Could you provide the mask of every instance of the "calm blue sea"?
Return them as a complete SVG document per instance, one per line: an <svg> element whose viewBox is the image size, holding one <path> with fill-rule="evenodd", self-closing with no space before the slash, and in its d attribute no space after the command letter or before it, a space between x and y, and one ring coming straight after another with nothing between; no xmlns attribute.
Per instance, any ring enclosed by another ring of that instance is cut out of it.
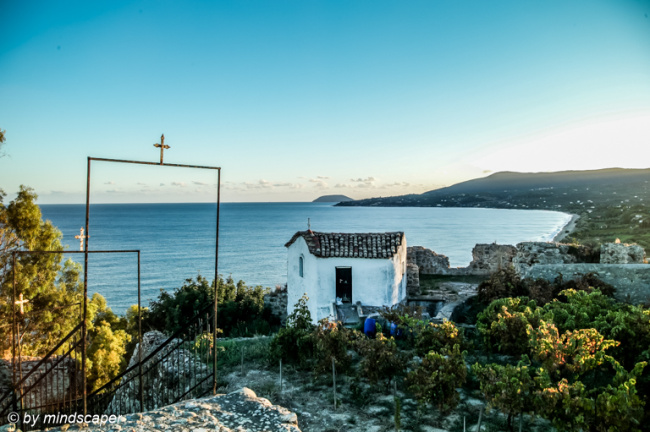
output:
<svg viewBox="0 0 650 432"><path fill-rule="evenodd" d="M522 241L549 241L570 219L569 215L557 212L532 210L507 210L464 208L419 208L335 207L327 203L226 203L221 206L219 273L253 285L273 286L286 283L286 250L284 245L296 231L305 230L310 217L312 230L328 232L360 232L405 231L408 245L421 245L448 256L452 266L466 266L471 260L471 250L476 243L515 244ZM200 274L210 279L214 278L216 204L195 203L191 204L96 204L91 206L89 250L141 249L142 299L144 305L156 298L160 289L171 290L182 285L184 280ZM100 292L115 312L122 313L129 305L137 303L137 262L135 254L103 255L96 254L89 257L89 292ZM85 205L41 205L43 215L62 231L64 243L72 250L79 250L79 242L74 237L85 223ZM83 255L69 255L72 259L83 262Z"/></svg>

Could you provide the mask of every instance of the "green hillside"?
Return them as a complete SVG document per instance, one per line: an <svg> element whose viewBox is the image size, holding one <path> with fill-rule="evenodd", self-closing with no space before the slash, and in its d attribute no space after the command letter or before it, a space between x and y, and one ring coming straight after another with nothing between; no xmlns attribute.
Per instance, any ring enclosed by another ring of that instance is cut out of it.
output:
<svg viewBox="0 0 650 432"><path fill-rule="evenodd" d="M581 217L571 238L584 243L599 243L613 241L617 238L624 242L635 242L650 250L650 215L649 211L650 197L650 169L630 169L612 168L602 170L580 171L568 171L549 173L531 173L499 172L484 178L470 180L447 187L418 194L353 201L337 204L341 206L407 206L430 207L475 207L521 209L547 209L577 214Z"/></svg>

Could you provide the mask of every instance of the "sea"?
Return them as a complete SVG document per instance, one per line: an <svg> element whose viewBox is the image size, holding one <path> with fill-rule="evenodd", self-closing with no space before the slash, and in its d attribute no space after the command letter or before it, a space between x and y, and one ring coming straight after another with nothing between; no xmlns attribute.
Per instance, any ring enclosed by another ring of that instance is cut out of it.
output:
<svg viewBox="0 0 650 432"><path fill-rule="evenodd" d="M310 226L313 231L330 232L372 232L405 231L408 246L419 245L448 256L452 267L468 265L472 258L471 251L476 243L515 244L524 241L549 241L570 221L571 215L554 211L469 208L357 207L337 207L330 203L222 203L220 209L218 274L253 285L274 288L287 282L287 252L284 246L297 231L305 230ZM141 290L143 307L158 297L160 290L173 291L186 281L199 275L212 280L214 276L217 207L214 203L171 203L167 204L91 204L88 245L90 250L141 250ZM137 304L137 254L89 254L88 284L89 292L103 295L114 312L123 313L131 304ZM74 238L85 224L85 205L41 205L44 218L49 220L61 231L68 250L79 250L79 240ZM67 254L72 260L83 263L83 254Z"/></svg>

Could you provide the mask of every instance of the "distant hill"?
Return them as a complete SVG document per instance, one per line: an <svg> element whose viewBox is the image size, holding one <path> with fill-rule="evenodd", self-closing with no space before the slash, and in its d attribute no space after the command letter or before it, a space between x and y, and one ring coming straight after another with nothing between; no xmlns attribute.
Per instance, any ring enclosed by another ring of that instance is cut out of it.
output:
<svg viewBox="0 0 650 432"><path fill-rule="evenodd" d="M376 198L340 203L341 206L428 206L451 207L529 208L576 211L592 208L595 201L600 205L640 204L645 200L650 200L650 169L633 169L611 168L598 170L580 171L566 171L547 173L533 173L499 172L484 178L475 179L423 193L382 198Z"/></svg>
<svg viewBox="0 0 650 432"><path fill-rule="evenodd" d="M318 198L313 201L314 202L346 202L353 201L353 199L344 195L326 195Z"/></svg>

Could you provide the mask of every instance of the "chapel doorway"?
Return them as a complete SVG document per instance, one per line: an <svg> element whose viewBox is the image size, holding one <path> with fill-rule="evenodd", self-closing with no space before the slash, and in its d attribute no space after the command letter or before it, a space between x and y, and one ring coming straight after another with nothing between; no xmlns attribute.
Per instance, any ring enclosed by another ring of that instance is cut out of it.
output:
<svg viewBox="0 0 650 432"><path fill-rule="evenodd" d="M352 303L352 267L336 267L336 295L337 299L341 299L342 303Z"/></svg>

